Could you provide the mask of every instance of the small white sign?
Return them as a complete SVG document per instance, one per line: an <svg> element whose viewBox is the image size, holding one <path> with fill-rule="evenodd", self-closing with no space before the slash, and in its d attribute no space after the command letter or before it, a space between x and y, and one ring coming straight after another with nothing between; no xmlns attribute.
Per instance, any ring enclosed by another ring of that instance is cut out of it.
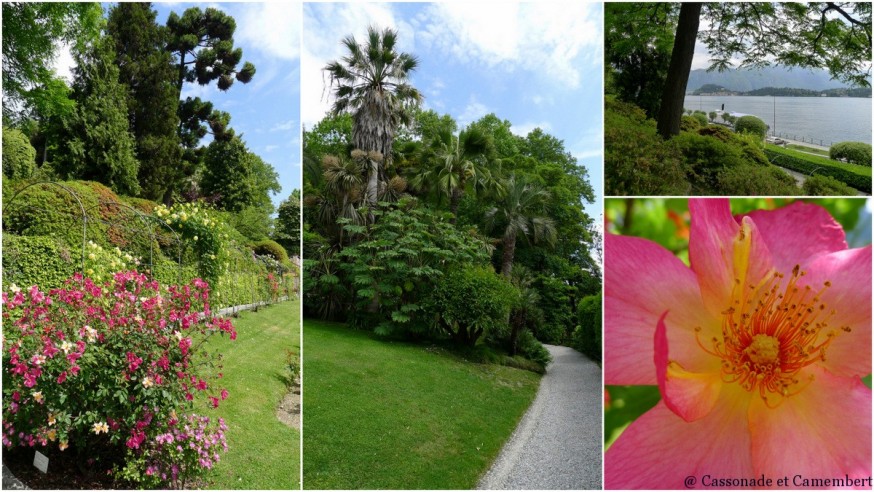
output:
<svg viewBox="0 0 874 492"><path fill-rule="evenodd" d="M49 462L49 458L38 451L35 451L35 455L33 465L44 474L47 473L47 470Z"/></svg>

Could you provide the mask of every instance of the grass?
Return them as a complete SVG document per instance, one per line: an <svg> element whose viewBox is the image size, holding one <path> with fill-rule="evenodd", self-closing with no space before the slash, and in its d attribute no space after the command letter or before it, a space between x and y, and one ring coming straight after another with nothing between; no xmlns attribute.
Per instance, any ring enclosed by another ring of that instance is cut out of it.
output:
<svg viewBox="0 0 874 492"><path fill-rule="evenodd" d="M805 146L796 144L787 144L786 148L799 151L821 155L827 157L829 156L829 151Z"/></svg>
<svg viewBox="0 0 874 492"><path fill-rule="evenodd" d="M832 160L826 157L822 157L811 155L807 153L784 148L770 144L766 144L766 149L794 157L812 162L816 165L832 167L842 169L849 172L869 177L872 176L872 168L870 167L847 163L840 161Z"/></svg>
<svg viewBox="0 0 874 492"><path fill-rule="evenodd" d="M354 331L341 324L307 320L304 329L304 488L312 489L471 489L490 466L535 396L539 381L538 375L528 371L501 366L470 363L439 348L378 339L368 332Z"/></svg>
<svg viewBox="0 0 874 492"><path fill-rule="evenodd" d="M238 334L236 341L215 337L208 343L208 349L217 350L224 355L222 381L231 395L215 410L206 410L206 415L225 418L228 426L227 439L229 450L222 456L221 461L206 478L211 489L298 489L300 464L300 432L278 421L276 414L277 407L288 391L286 384L290 374L287 368L286 349L300 353L299 300L284 302L261 309L257 312L245 312L233 322Z"/></svg>

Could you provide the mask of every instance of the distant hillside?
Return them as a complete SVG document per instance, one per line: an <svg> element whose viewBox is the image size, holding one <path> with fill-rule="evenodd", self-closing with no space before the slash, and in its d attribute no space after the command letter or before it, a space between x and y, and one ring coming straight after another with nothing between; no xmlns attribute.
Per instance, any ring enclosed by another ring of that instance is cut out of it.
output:
<svg viewBox="0 0 874 492"><path fill-rule="evenodd" d="M767 87L750 91L734 91L718 85L712 84L706 84L688 94L695 95L717 95L722 96L726 95L749 96L768 96L791 97L851 97L870 98L872 95L872 88L844 88L820 90L813 90L794 88L783 88Z"/></svg>
<svg viewBox="0 0 874 492"><path fill-rule="evenodd" d="M847 85L837 80L832 80L827 70L817 70L789 69L782 67L767 67L762 69L752 70L730 70L723 72L711 72L701 69L691 71L687 87L687 94L707 84L725 87L731 91L746 92L767 87L787 87L817 91L847 87Z"/></svg>

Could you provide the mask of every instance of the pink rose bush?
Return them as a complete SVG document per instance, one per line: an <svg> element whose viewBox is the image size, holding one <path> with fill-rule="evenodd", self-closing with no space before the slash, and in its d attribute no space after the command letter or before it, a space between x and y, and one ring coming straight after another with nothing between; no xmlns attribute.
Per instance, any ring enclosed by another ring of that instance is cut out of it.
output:
<svg viewBox="0 0 874 492"><path fill-rule="evenodd" d="M117 273L102 285L78 274L67 280L63 288L43 292L36 286L3 292L3 423L2 444L9 449L16 447L37 447L82 453L108 469L126 470L125 478L136 479L130 464L164 462L163 448L155 445L157 436L170 432L186 409L191 409L197 394L220 401L227 397L227 390L218 385L217 355L207 353L202 347L207 338L218 334L236 339L236 333L229 319L210 316L208 283L196 278L188 285L163 287L134 271Z"/></svg>
<svg viewBox="0 0 874 492"><path fill-rule="evenodd" d="M689 268L672 253L645 239L607 234L605 245L605 383L609 385L658 385L663 400L631 424L605 453L605 484L608 489L745 487L738 479L770 478L772 487L787 476L789 489L806 486L871 488L871 391L860 379L871 373L871 246L848 250L842 228L819 206L797 202L777 210L732 216L728 199L690 200ZM827 483L793 483L795 477L845 480Z"/></svg>

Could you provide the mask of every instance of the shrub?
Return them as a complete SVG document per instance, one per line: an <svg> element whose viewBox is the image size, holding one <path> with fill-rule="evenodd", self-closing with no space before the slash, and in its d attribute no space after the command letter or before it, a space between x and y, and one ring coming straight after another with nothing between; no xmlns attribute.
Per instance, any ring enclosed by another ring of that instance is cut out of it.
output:
<svg viewBox="0 0 874 492"><path fill-rule="evenodd" d="M696 133L684 132L670 140L669 144L675 148L685 161L690 181L697 187L707 190L714 190L717 185L717 174L726 169L745 165L745 160L739 147L723 142L716 138L700 135Z"/></svg>
<svg viewBox="0 0 874 492"><path fill-rule="evenodd" d="M807 196L852 196L856 194L855 190L845 184L830 176L814 175L806 178L802 186L803 194Z"/></svg>
<svg viewBox="0 0 874 492"><path fill-rule="evenodd" d="M552 359L550 354L540 341L536 339L530 331L524 329L519 336L518 343L518 350L519 354L528 359L537 363L545 368Z"/></svg>
<svg viewBox="0 0 874 492"><path fill-rule="evenodd" d="M707 126L709 122L708 118L706 114L702 112L697 112L693 113L692 117L696 119L699 124L700 127L705 127Z"/></svg>
<svg viewBox="0 0 874 492"><path fill-rule="evenodd" d="M593 360L597 361L601 361L602 348L602 297L600 293L596 295L584 297L579 303L577 309L577 319L579 324L575 330L573 340L575 348Z"/></svg>
<svg viewBox="0 0 874 492"><path fill-rule="evenodd" d="M829 150L829 155L831 159L842 160L859 165L872 167L872 145L861 142L840 142L831 146ZM4 167L5 170L5 162Z"/></svg>
<svg viewBox="0 0 874 492"><path fill-rule="evenodd" d="M226 269L225 263L227 258L225 252L225 246L228 235L223 223L215 217L214 213L205 203L178 203L169 208L161 204L154 210L154 214L180 235L186 245L191 247L195 254L198 262L198 270L201 277L211 283L217 283L219 278Z"/></svg>
<svg viewBox="0 0 874 492"><path fill-rule="evenodd" d="M717 189L726 195L741 196L790 196L799 194L799 189L794 178L775 166L762 167L758 166L743 165L738 167L723 170L717 177Z"/></svg>
<svg viewBox="0 0 874 492"><path fill-rule="evenodd" d="M433 314L437 324L448 335L461 344L473 347L481 336L488 333L506 331L511 308L518 295L518 290L503 277L495 273L491 266L481 266L467 265L450 271L434 286L434 290L426 301L426 311Z"/></svg>
<svg viewBox="0 0 874 492"><path fill-rule="evenodd" d="M289 258L285 248L278 243L270 239L266 239L255 243L251 246L256 255L268 255L272 257L280 263L288 263Z"/></svg>
<svg viewBox="0 0 874 492"><path fill-rule="evenodd" d="M34 173L36 166L36 151L31 145L27 136L18 129L10 128L4 126L2 129L2 172L5 177L12 180L29 178Z"/></svg>
<svg viewBox="0 0 874 492"><path fill-rule="evenodd" d="M644 111L633 105L609 99L605 103L605 186L607 195L688 195L690 190L690 184L686 180L680 156L656 132L654 121L646 119Z"/></svg>
<svg viewBox="0 0 874 492"><path fill-rule="evenodd" d="M680 130L684 132L694 132L701 128L702 124L701 124L700 120L693 115L689 116L684 115L681 118Z"/></svg>
<svg viewBox="0 0 874 492"><path fill-rule="evenodd" d="M114 470L126 479L148 483L149 463L162 462L174 467L209 467L213 459L192 464L190 458L158 446L193 407L194 394L203 394L212 408L228 397L227 391L215 385L216 375L210 373L217 358L199 349L207 338L219 333L237 337L228 319L211 317L208 307L209 286L197 278L188 285L164 289L137 272L123 272L101 285L78 274L69 279L63 288L45 292L36 287L4 291L3 398L3 445L8 449L16 447L55 446L80 460L79 467L105 473ZM153 478L159 483L170 482L162 476Z"/></svg>
<svg viewBox="0 0 874 492"><path fill-rule="evenodd" d="M442 274L467 264L487 264L489 256L487 244L473 233L462 231L451 225L443 214L435 213L424 207L409 207L401 201L401 208L384 212L373 211L380 218L369 228L348 223L343 227L348 235L358 235L359 241L339 252L341 261L326 265L332 276L317 281L327 290L327 281L346 284L354 292L355 302L349 313L349 322L361 328L372 329L383 336L397 332L419 332L434 327L429 323L423 323L418 317L422 309L422 302L442 280ZM343 273L337 277L337 270Z"/></svg>
<svg viewBox="0 0 874 492"><path fill-rule="evenodd" d="M717 113L716 111L712 111L708 113L708 116L711 121L715 121L717 117Z"/></svg>
<svg viewBox="0 0 874 492"><path fill-rule="evenodd" d="M713 137L725 143L741 148L744 159L754 164L764 166L768 166L769 162L763 151L762 141L753 135L743 133L741 134L736 133L727 128L720 126L711 125L697 131L699 135Z"/></svg>
<svg viewBox="0 0 874 492"><path fill-rule="evenodd" d="M734 122L735 131L739 133L750 133L759 136L762 140L765 137L768 127L761 119L751 115L747 115L739 118Z"/></svg>

